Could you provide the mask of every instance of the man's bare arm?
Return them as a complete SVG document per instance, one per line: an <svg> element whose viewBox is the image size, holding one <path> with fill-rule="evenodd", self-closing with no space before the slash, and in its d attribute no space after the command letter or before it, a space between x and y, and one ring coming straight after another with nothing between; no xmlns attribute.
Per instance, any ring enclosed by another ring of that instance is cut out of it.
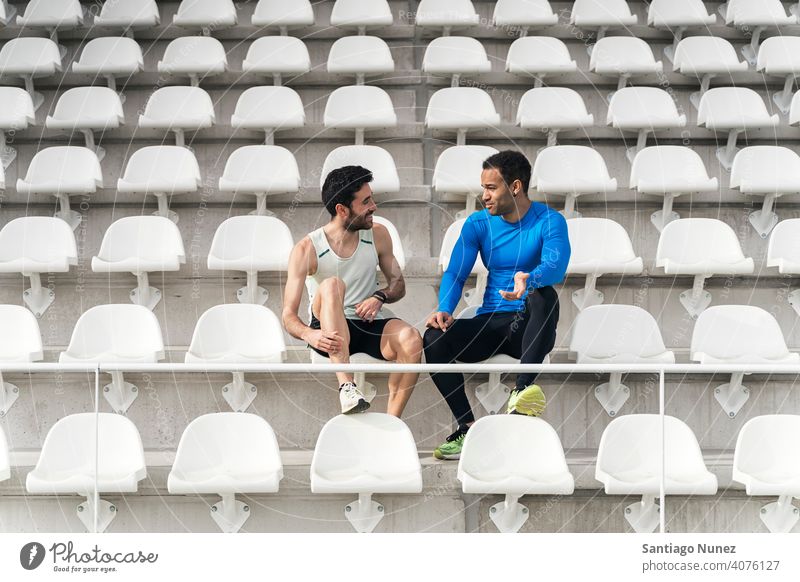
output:
<svg viewBox="0 0 800 582"><path fill-rule="evenodd" d="M386 303L392 303L397 301L405 296L405 281L399 264L393 253L393 247L391 237L387 229L382 225L375 224L373 227L375 243L379 261L379 266L387 281L387 286L380 290L387 296Z"/></svg>
<svg viewBox="0 0 800 582"><path fill-rule="evenodd" d="M283 324L287 332L295 338L307 341L307 333L313 330L299 318L298 312L305 286L305 278L312 272L311 268L317 265L311 265L312 260L316 258L313 252L313 243L306 237L294 246L289 258L287 280L284 293L282 317Z"/></svg>

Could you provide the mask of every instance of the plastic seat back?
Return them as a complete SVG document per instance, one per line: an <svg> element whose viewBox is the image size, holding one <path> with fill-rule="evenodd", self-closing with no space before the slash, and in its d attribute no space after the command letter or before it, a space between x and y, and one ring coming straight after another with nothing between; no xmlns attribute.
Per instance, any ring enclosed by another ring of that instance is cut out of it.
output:
<svg viewBox="0 0 800 582"><path fill-rule="evenodd" d="M769 194L774 192L779 194L800 192L800 156L788 147L780 146L748 146L740 150L735 156L731 170L730 183L731 188L737 188L744 193Z"/></svg>
<svg viewBox="0 0 800 582"><path fill-rule="evenodd" d="M759 307L748 305L722 305L709 307L701 313L696 322L691 342L691 358L696 361L702 361L712 358L716 361L723 360L733 363L755 363L786 358L789 354L781 329L773 315Z"/></svg>
<svg viewBox="0 0 800 582"><path fill-rule="evenodd" d="M11 262L18 263L20 258L30 272L67 272L70 265L77 265L77 245L74 233L69 224L59 218L30 216L16 218L5 224L0 231L0 272L20 272L6 269L2 263ZM37 264L46 270L40 271L33 268Z"/></svg>
<svg viewBox="0 0 800 582"><path fill-rule="evenodd" d="M656 72L661 70L661 63L656 61L650 46L645 40L636 37L620 36L618 37L603 37L594 46L590 58L589 70L601 74L619 74L643 72Z"/></svg>
<svg viewBox="0 0 800 582"><path fill-rule="evenodd" d="M443 239L438 264L445 272L449 266L452 253L457 242L466 219L458 219L451 224L448 228ZM473 266L470 274L475 274L488 273L479 253Z"/></svg>
<svg viewBox="0 0 800 582"><path fill-rule="evenodd" d="M324 113L324 126L329 128L351 129L393 127L397 125L397 117L390 97L386 91L378 87L363 85L359 86L348 86L335 89L328 98Z"/></svg>
<svg viewBox="0 0 800 582"><path fill-rule="evenodd" d="M12 130L24 129L35 123L35 113L32 99L29 93L23 89L16 87L0 87L0 102L3 106L0 109L0 130Z"/></svg>
<svg viewBox="0 0 800 582"><path fill-rule="evenodd" d="M423 57L422 68L424 72L436 74L475 74L491 71L491 66L483 44L475 38L467 37L448 36L434 39L427 46Z"/></svg>
<svg viewBox="0 0 800 582"><path fill-rule="evenodd" d="M577 64L570 56L567 46L562 40L551 37L541 37L531 36L517 39L512 43L507 56L506 65L506 71L519 74L536 74L569 72L577 70Z"/></svg>
<svg viewBox="0 0 800 582"><path fill-rule="evenodd" d="M46 127L102 130L118 127L124 123L124 114L121 101L118 93L107 87L76 87L66 91L59 97L52 116L48 116L45 123Z"/></svg>
<svg viewBox="0 0 800 582"><path fill-rule="evenodd" d="M32 362L41 360L43 356L42 340L38 321L31 311L21 306L13 305L0 305L0 330L4 330L0 335L0 362Z"/></svg>
<svg viewBox="0 0 800 582"><path fill-rule="evenodd" d="M299 169L294 155L284 147L263 145L250 145L241 147L233 151L227 161L222 175L219 181L219 189L224 192L245 193L275 193L298 192L300 183Z"/></svg>
<svg viewBox="0 0 800 582"><path fill-rule="evenodd" d="M757 59L756 70L768 74L783 75L800 73L800 38L792 36L776 36L765 39L760 45Z"/></svg>
<svg viewBox="0 0 800 582"><path fill-rule="evenodd" d="M308 72L311 67L308 50L303 41L295 37L285 36L267 36L258 38L251 43L242 65L242 71L270 75L275 73L298 74Z"/></svg>
<svg viewBox="0 0 800 582"><path fill-rule="evenodd" d="M572 89L560 87L542 87L528 90L521 99L517 112L516 123L522 127L540 130L578 128L594 125L594 116L587 111L585 103L579 93Z"/></svg>
<svg viewBox="0 0 800 582"><path fill-rule="evenodd" d="M39 150L32 159L24 179L17 180L17 188L19 192L46 194L57 194L64 193L68 194L91 193L103 187L102 172L96 153L92 150L84 147L74 146L55 146Z"/></svg>
<svg viewBox="0 0 800 582"><path fill-rule="evenodd" d="M184 147L174 146L147 146L134 152L127 162L123 176L118 182L118 190L122 192L166 193L175 192L194 192L200 187L201 177L198 163L192 151Z"/></svg>
<svg viewBox="0 0 800 582"><path fill-rule="evenodd" d="M278 130L303 127L305 123L305 112L300 97L294 89L282 86L259 86L246 89L240 96L231 119L231 128L240 129Z"/></svg>
<svg viewBox="0 0 800 582"><path fill-rule="evenodd" d="M327 62L327 69L329 73L340 74L369 74L386 73L394 71L395 65L389 47L383 39L373 36L348 36L336 40L330 49Z"/></svg>
<svg viewBox="0 0 800 582"><path fill-rule="evenodd" d="M81 315L76 324L68 347L61 360L68 359L88 361L123 362L127 361L140 362L154 362L164 357L164 347L159 324L154 313L144 306L129 304L111 304L92 307Z"/></svg>
<svg viewBox="0 0 800 582"><path fill-rule="evenodd" d="M182 0L173 19L174 24L181 26L204 27L234 26L237 22L237 13L233 0Z"/></svg>
<svg viewBox="0 0 800 582"><path fill-rule="evenodd" d="M744 87L715 87L705 92L701 98L698 111L697 122L699 126L704 126L711 129L732 129L751 126L775 126L779 120L778 114L770 116L760 95L750 88Z"/></svg>
<svg viewBox="0 0 800 582"><path fill-rule="evenodd" d="M629 265L635 264L640 272L642 268L642 260L635 255L629 235L623 226L610 219L590 217L591 218L575 218L567 221L568 230L571 252L567 273L594 274L615 273L619 272L628 273L630 269Z"/></svg>
<svg viewBox="0 0 800 582"><path fill-rule="evenodd" d="M390 26L393 22L393 17L389 3L385 0L336 0L332 10L330 21L332 26L347 27Z"/></svg>
<svg viewBox="0 0 800 582"><path fill-rule="evenodd" d="M37 26L53 28L57 27L62 28L79 26L83 21L83 10L79 0L29 0L25 7L24 14L17 17L17 25L22 26Z"/></svg>
<svg viewBox="0 0 800 582"><path fill-rule="evenodd" d="M246 215L228 218L218 227L214 235L208 257L208 268L220 270L226 269L268 271L286 271L288 267L288 259L294 244L288 226L277 218L269 216ZM231 263L237 265L232 268Z"/></svg>
<svg viewBox="0 0 800 582"><path fill-rule="evenodd" d="M150 97L147 102L144 113L139 117L139 126L153 128L200 128L209 127L215 123L215 116L213 103L209 95L205 90L198 87L184 86L170 86L157 89Z"/></svg>
<svg viewBox="0 0 800 582"><path fill-rule="evenodd" d="M800 273L800 218L781 220L775 227L770 236L767 253L767 267L779 267L779 272L791 274Z"/></svg>
<svg viewBox="0 0 800 582"><path fill-rule="evenodd" d="M602 361L609 363L636 363L652 359L661 359L667 352L657 323L651 314L640 307L629 305L595 305L583 309L578 315L574 325L569 349L576 357L578 363Z"/></svg>
<svg viewBox="0 0 800 582"><path fill-rule="evenodd" d="M406 264L406 255L403 247L402 240L398 231L394 224L384 217L373 215L373 219L374 223L383 225L388 230L392 243L393 253L401 269L404 269Z"/></svg>
<svg viewBox="0 0 800 582"><path fill-rule="evenodd" d="M284 0L258 0L251 21L254 26L296 27L313 25L315 21L313 9L309 0L295 0L291 3Z"/></svg>
<svg viewBox="0 0 800 582"><path fill-rule="evenodd" d="M632 189L651 194L684 193L708 191L715 191L719 188L717 178L710 178L700 155L694 149L683 146L671 146L655 146L647 147L638 152L632 164L629 184Z"/></svg>
<svg viewBox="0 0 800 582"><path fill-rule="evenodd" d="M671 267L679 270L683 267L688 268L695 264L716 266L740 264L745 260L738 238L732 228L721 220L705 218L685 218L670 222L662 230L657 249L656 263L659 267L671 263ZM749 272L752 272L752 259L747 259L750 264ZM708 271L704 274L711 274L715 271ZM671 268L669 274L675 274Z"/></svg>
<svg viewBox="0 0 800 582"><path fill-rule="evenodd" d="M468 146L452 146L442 151L438 158L434 169L432 185L437 192L450 193L481 194L483 190L481 184L482 165L484 160L499 152L495 148L488 146L472 145Z"/></svg>
<svg viewBox="0 0 800 582"><path fill-rule="evenodd" d="M416 25L424 27L428 26L435 27L466 26L477 25L479 21L479 16L470 0L421 0L418 6L416 16Z"/></svg>
<svg viewBox="0 0 800 582"><path fill-rule="evenodd" d="M171 263L183 263L185 259L184 247L180 231L175 223L163 216L129 216L114 221L105 232L97 258L108 263L112 263L135 259L142 263L161 264L165 266Z"/></svg>
<svg viewBox="0 0 800 582"><path fill-rule="evenodd" d="M740 61L735 48L729 41L721 37L709 36L693 36L682 39L676 47L674 58L674 69L684 74L700 76L711 73L729 73L737 71L746 71L748 67L746 61Z"/></svg>
<svg viewBox="0 0 800 582"><path fill-rule="evenodd" d="M276 315L269 309L261 305L239 303L219 305L210 308L201 315L197 322L187 354L186 361L204 361L223 360L230 363L237 360L265 363L281 363L286 349L282 327Z"/></svg>
<svg viewBox="0 0 800 582"><path fill-rule="evenodd" d="M561 145L549 147L541 151L535 161L532 171L531 188L544 192L561 193L591 193L609 191L615 191L617 186L616 181L610 177L604 160L600 154L593 148L586 146Z"/></svg>
<svg viewBox="0 0 800 582"><path fill-rule="evenodd" d="M493 18L495 26L543 26L556 24L558 20L558 15L554 13L549 0L498 0L495 6Z"/></svg>
<svg viewBox="0 0 800 582"><path fill-rule="evenodd" d="M630 25L637 23L637 17L631 13L629 6L625 0L576 0L573 6L569 23L579 26L611 26Z"/></svg>
<svg viewBox="0 0 800 582"><path fill-rule="evenodd" d="M143 55L140 45L133 39L125 37L101 37L90 40L86 43L78 58L72 65L72 72L96 75L131 75L140 71L144 68ZM112 4L121 4L119 1Z"/></svg>
<svg viewBox="0 0 800 582"><path fill-rule="evenodd" d="M224 47L220 41L212 37L198 36L189 36L174 39L166 47L162 60L158 62L157 69L161 72L183 74L210 74L224 72L227 68L227 59Z"/></svg>
<svg viewBox="0 0 800 582"><path fill-rule="evenodd" d="M676 105L670 94L660 88L650 87L625 87L615 92L610 101L607 116L607 123L615 127L637 129L641 128L650 129L686 126L686 116L679 113Z"/></svg>
<svg viewBox="0 0 800 582"><path fill-rule="evenodd" d="M0 49L0 75L19 75L48 76L61 71L61 58L59 49L55 42L47 38L25 37L18 37L7 41Z"/></svg>
<svg viewBox="0 0 800 582"><path fill-rule="evenodd" d="M159 9L155 0L127 0L123 2L104 2L99 14L94 18L94 24L100 26L111 26L134 27L155 26L160 23Z"/></svg>
<svg viewBox="0 0 800 582"><path fill-rule="evenodd" d="M425 125L430 128L441 129L476 129L494 126L500 123L500 117L495 108L493 101L487 92L475 87L452 87L437 90L430 98L426 112Z"/></svg>
<svg viewBox="0 0 800 582"><path fill-rule="evenodd" d="M707 12L703 0L653 0L650 4L648 11L648 25L656 27L669 27L715 24L716 16Z"/></svg>
<svg viewBox="0 0 800 582"><path fill-rule="evenodd" d="M800 479L800 449L796 446L800 435L800 416L789 414L769 414L755 417L746 422L738 434L733 461L733 479L747 485L747 493L751 495L768 494L776 492L759 491L757 487L753 487L753 480L780 488L782 484L784 488L783 494L798 495L797 484Z"/></svg>

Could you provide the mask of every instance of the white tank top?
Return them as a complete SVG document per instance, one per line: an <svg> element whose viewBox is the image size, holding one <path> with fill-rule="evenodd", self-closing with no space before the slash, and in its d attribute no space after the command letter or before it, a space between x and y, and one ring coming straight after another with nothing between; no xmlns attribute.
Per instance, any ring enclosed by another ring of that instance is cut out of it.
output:
<svg viewBox="0 0 800 582"><path fill-rule="evenodd" d="M356 305L372 295L380 287L377 274L378 256L373 237L373 230L367 229L358 231L359 241L355 251L349 258L340 258L331 248L323 229L319 228L308 235L314 247L317 258L317 268L315 273L307 277L306 284L310 297L310 305L313 304L313 298L320 284L327 278L337 277L343 280L346 286L344 301L345 317L349 319L359 319L354 310ZM383 308L376 314L376 320L387 317Z"/></svg>

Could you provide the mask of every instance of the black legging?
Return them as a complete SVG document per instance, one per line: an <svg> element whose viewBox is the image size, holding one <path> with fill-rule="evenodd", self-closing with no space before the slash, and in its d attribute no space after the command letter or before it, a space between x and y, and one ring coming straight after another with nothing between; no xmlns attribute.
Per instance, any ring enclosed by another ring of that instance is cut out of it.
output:
<svg viewBox="0 0 800 582"><path fill-rule="evenodd" d="M554 346L559 312L558 295L552 286L537 289L527 296L524 309L518 312L499 312L482 314L469 319L456 319L446 332L436 329L428 329L424 336L424 350L427 363L479 362L497 354L505 354L518 359L525 364L541 363ZM431 377L450 408L460 426L475 420L464 389L464 378L462 373L434 373ZM516 382L517 389L530 385L536 379L536 373L523 373L518 375Z"/></svg>

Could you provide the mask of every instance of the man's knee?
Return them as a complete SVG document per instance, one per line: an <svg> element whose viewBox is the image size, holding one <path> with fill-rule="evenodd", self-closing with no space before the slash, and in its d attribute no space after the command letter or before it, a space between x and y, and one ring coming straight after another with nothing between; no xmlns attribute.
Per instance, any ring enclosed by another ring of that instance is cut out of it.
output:
<svg viewBox="0 0 800 582"><path fill-rule="evenodd" d="M444 333L441 329L428 328L425 333L422 339L423 348L426 358L429 363L446 356L444 354L445 348L444 343Z"/></svg>
<svg viewBox="0 0 800 582"><path fill-rule="evenodd" d="M419 362L421 359L423 348L423 340L418 330L408 325L407 327L403 328L398 336L399 344L399 350L404 357L417 360Z"/></svg>
<svg viewBox="0 0 800 582"><path fill-rule="evenodd" d="M322 299L330 299L337 298L343 300L345 295L346 285L342 279L338 277L330 277L324 280L323 280L319 287L318 293Z"/></svg>

